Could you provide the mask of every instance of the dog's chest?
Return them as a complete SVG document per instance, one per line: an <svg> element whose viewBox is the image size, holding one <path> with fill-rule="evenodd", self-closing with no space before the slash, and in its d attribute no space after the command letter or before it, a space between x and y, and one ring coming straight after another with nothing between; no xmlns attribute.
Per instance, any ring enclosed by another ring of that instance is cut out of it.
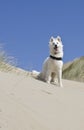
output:
<svg viewBox="0 0 84 130"><path fill-rule="evenodd" d="M48 61L49 65L49 68L53 70L53 71L59 68L62 68L63 62L60 60L61 61L57 60L49 59L49 63Z"/></svg>
<svg viewBox="0 0 84 130"><path fill-rule="evenodd" d="M50 60L49 64L50 68L55 69L58 67L58 61L57 60L49 59Z"/></svg>

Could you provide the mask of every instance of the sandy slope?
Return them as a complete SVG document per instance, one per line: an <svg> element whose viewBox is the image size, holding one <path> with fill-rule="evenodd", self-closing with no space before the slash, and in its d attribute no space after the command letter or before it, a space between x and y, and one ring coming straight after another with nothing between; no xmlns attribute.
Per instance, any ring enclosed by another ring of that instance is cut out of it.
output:
<svg viewBox="0 0 84 130"><path fill-rule="evenodd" d="M27 76L22 76L11 73L6 73L0 72L0 130L84 130L84 83L80 83L64 80L63 79L64 88L57 87L57 86L45 83L41 81L39 81L31 77Z"/></svg>

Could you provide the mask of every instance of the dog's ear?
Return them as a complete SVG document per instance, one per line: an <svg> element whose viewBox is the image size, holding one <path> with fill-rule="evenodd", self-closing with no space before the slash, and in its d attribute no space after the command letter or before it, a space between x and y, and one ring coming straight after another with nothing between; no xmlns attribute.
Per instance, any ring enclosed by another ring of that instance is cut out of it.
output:
<svg viewBox="0 0 84 130"><path fill-rule="evenodd" d="M50 42L53 42L53 35L50 39Z"/></svg>
<svg viewBox="0 0 84 130"><path fill-rule="evenodd" d="M60 43L61 41L61 37L59 36L57 36L57 39Z"/></svg>

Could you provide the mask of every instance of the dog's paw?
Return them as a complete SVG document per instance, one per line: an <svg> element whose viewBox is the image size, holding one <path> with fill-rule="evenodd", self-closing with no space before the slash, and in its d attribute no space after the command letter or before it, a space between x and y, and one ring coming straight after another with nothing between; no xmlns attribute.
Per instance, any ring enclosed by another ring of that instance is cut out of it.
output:
<svg viewBox="0 0 84 130"><path fill-rule="evenodd" d="M63 85L61 84L59 84L59 87L63 88Z"/></svg>
<svg viewBox="0 0 84 130"><path fill-rule="evenodd" d="M50 81L46 81L46 83L50 84Z"/></svg>

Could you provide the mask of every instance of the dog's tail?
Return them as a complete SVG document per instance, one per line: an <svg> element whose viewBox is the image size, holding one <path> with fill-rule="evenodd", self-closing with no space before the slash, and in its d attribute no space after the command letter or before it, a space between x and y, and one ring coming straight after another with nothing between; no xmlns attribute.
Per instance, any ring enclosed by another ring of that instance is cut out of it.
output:
<svg viewBox="0 0 84 130"><path fill-rule="evenodd" d="M31 75L32 77L37 78L38 78L38 77L40 73L41 72L35 71L37 70L32 70Z"/></svg>

